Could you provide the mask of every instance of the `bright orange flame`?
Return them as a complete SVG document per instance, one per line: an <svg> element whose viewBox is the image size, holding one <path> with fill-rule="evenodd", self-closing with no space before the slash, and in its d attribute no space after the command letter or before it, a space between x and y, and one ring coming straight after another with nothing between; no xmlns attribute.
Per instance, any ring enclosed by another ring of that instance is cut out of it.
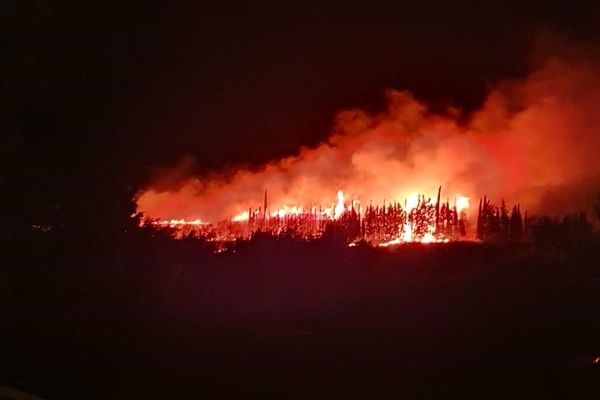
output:
<svg viewBox="0 0 600 400"><path fill-rule="evenodd" d="M344 195L343 191L339 190L337 193L337 203L334 209L334 218L337 219L343 214L345 210L344 199Z"/></svg>
<svg viewBox="0 0 600 400"><path fill-rule="evenodd" d="M233 217L232 216L232 221L239 222L244 221L248 221L249 219L250 214L249 211L245 211L241 213Z"/></svg>
<svg viewBox="0 0 600 400"><path fill-rule="evenodd" d="M299 206L293 206L289 207L285 205L281 207L276 211L271 213L272 218L273 217L278 217L282 218L289 215L298 215L302 214L303 210L303 207Z"/></svg>
<svg viewBox="0 0 600 400"><path fill-rule="evenodd" d="M423 236L422 240L421 238L421 243L433 243L437 241L437 240L433 235L432 233L428 232Z"/></svg>
<svg viewBox="0 0 600 400"><path fill-rule="evenodd" d="M407 197L406 202L406 207L407 212L409 212L415 208L416 208L419 202L419 195L416 193L412 193Z"/></svg>
<svg viewBox="0 0 600 400"><path fill-rule="evenodd" d="M470 199L467 197L460 195L456 197L455 203L457 211L459 213L459 217L462 212L470 207Z"/></svg>
<svg viewBox="0 0 600 400"><path fill-rule="evenodd" d="M402 239L403 242L409 242L413 241L413 237L412 226L409 224L404 224L403 226ZM393 241L397 239L392 240Z"/></svg>

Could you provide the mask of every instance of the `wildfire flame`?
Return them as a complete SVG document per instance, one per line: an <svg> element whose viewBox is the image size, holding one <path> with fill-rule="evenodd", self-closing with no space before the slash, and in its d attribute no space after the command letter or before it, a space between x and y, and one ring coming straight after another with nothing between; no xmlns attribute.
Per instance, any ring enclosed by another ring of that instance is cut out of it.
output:
<svg viewBox="0 0 600 400"><path fill-rule="evenodd" d="M470 201L468 197L462 196L458 195L460 196L457 196L455 201L457 212L460 214L467 210L468 209L470 205Z"/></svg>
<svg viewBox="0 0 600 400"><path fill-rule="evenodd" d="M466 217L463 211L469 207L469 198L457 195L455 204L452 208L449 203L440 204L441 187L439 187L437 202L416 194L411 194L404 202L404 208L397 202L379 207L368 206L365 210L360 210L360 202L354 198L348 206L345 201L345 196L342 190L337 191L337 201L333 206L324 208L313 206L310 210L300 206L283 206L274 212L269 212L266 195L263 208L251 209L230 218L228 222L223 221L215 225L204 222L199 219L188 221L181 219L164 220L151 222L154 226L176 228L176 237L182 237L187 233L195 232L216 241L225 241L248 237L258 231L280 234L286 231L293 230L298 237L306 239L316 238L324 234L328 228L335 225L345 234L350 245L355 245L357 239L365 239L379 246L384 247L410 242L431 243L448 242L451 237L464 239L466 234L464 227Z"/></svg>
<svg viewBox="0 0 600 400"><path fill-rule="evenodd" d="M337 219L344 213L345 209L344 200L344 195L343 193L340 189L337 193L337 198L338 200L336 205L334 209L334 218Z"/></svg>
<svg viewBox="0 0 600 400"><path fill-rule="evenodd" d="M192 227L201 226L207 224L199 219L194 220L176 219L169 219L171 220L166 220L152 221L151 223L158 226L164 226L172 228L183 227Z"/></svg>

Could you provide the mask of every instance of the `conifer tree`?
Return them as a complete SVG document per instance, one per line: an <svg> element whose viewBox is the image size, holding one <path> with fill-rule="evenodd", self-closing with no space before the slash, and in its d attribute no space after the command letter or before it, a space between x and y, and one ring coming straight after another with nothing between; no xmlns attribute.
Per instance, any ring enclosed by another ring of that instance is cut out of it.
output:
<svg viewBox="0 0 600 400"><path fill-rule="evenodd" d="M514 206L511 214L510 223L509 239L512 241L518 241L522 239L523 233L523 223L520 211L520 205Z"/></svg>
<svg viewBox="0 0 600 400"><path fill-rule="evenodd" d="M482 240L484 237L484 233L483 228L484 224L483 219L484 218L483 211L483 201L480 197L477 220L476 235L477 239L478 239Z"/></svg>
<svg viewBox="0 0 600 400"><path fill-rule="evenodd" d="M509 238L510 224L510 220L507 207L506 206L504 199L503 199L501 204L500 213L500 235L502 240L508 240Z"/></svg>

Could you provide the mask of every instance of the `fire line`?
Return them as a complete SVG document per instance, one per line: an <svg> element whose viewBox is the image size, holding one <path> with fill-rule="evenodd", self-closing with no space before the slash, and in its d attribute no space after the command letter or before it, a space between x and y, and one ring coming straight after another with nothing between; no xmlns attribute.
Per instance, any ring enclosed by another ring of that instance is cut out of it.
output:
<svg viewBox="0 0 600 400"><path fill-rule="evenodd" d="M225 220L214 223L205 222L199 219L188 221L182 219L162 220L143 219L141 224L174 228L176 237L197 236L211 241L224 242L250 238L254 233L262 232L277 236L286 235L302 240L312 240L328 235L333 235L349 243L355 243L362 240L384 247L401 243L417 242L422 243L445 242L466 239L468 231L468 221L466 211L469 207L469 197L457 196L452 204L448 198L444 202L441 197L442 188L439 187L436 199L427 198L423 195L412 194L405 200L403 205L399 202L392 202L362 207L358 200L347 201L343 190L337 191L337 202L329 207L315 206L310 207L296 206L283 206L273 209L268 200L268 193L265 189L262 207L251 209Z"/></svg>

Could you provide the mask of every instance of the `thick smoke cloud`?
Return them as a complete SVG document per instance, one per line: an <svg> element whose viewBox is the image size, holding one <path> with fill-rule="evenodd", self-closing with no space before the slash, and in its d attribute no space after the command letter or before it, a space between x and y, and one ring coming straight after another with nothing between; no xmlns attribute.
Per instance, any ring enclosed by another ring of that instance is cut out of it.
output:
<svg viewBox="0 0 600 400"><path fill-rule="evenodd" d="M469 196L474 204L483 194L495 201L505 198L509 203L519 203L530 212L558 214L591 207L594 197L600 190L600 65L597 57L583 48L561 44L559 54L546 59L525 79L501 82L491 89L482 107L467 118L454 108L443 114L431 113L425 104L406 91L390 90L386 92L387 108L378 114L359 109L341 111L336 115L332 133L326 141L315 148L302 148L297 155L271 162L256 170L242 168L226 174L201 178L188 176L189 160L170 170L137 194L138 210L152 217L196 219L215 222L261 206L264 190L268 189L271 212L283 206L301 205L307 207L320 204L327 207L336 202L336 190L343 190L348 200L356 199L362 204L401 201L413 192L434 196L440 184L444 189L444 197Z"/></svg>

